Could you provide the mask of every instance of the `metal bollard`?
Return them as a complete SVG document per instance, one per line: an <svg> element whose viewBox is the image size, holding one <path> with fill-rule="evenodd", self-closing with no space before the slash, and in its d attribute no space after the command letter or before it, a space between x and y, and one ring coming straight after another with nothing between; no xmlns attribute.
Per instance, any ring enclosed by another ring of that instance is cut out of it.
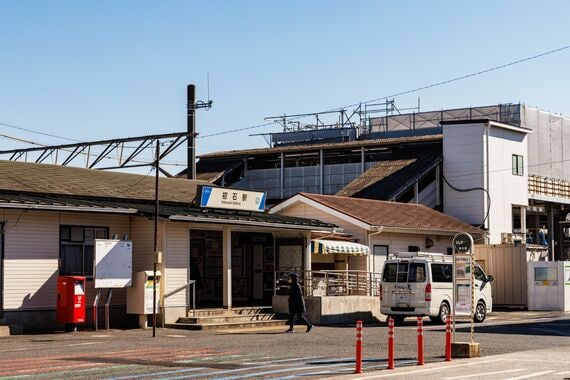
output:
<svg viewBox="0 0 570 380"><path fill-rule="evenodd" d="M446 334L445 355L445 361L451 361L451 347L452 333L451 322L452 318L451 315L447 315L446 320Z"/></svg>
<svg viewBox="0 0 570 380"><path fill-rule="evenodd" d="M424 346L423 341L423 317L419 317L417 318L418 334L417 340L418 344L418 360L417 365L424 365L424 354L423 350Z"/></svg>
<svg viewBox="0 0 570 380"><path fill-rule="evenodd" d="M388 364L387 369L394 369L394 322L393 318L389 317L388 320Z"/></svg>
<svg viewBox="0 0 570 380"><path fill-rule="evenodd" d="M356 326L356 364L355 373L359 374L362 373L362 343L363 339L362 330L362 321L358 320Z"/></svg>

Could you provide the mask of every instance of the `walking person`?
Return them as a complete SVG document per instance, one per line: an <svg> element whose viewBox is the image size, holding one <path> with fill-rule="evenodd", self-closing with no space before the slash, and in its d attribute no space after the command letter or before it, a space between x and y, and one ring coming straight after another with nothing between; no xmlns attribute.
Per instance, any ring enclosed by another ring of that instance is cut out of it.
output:
<svg viewBox="0 0 570 380"><path fill-rule="evenodd" d="M290 327L286 332L292 332L295 324L295 316L300 320L305 322L307 326L306 332L309 332L313 327L310 321L308 321L304 315L306 309L305 302L303 296L301 287L299 283L299 279L297 273L292 273L289 275L291 284L290 287L290 293L288 301L289 311L289 319L288 323Z"/></svg>

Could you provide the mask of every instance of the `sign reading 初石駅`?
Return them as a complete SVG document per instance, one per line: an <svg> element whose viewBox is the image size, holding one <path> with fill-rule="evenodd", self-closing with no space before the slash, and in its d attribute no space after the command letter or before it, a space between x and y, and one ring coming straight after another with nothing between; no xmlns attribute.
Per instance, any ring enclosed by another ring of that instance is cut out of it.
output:
<svg viewBox="0 0 570 380"><path fill-rule="evenodd" d="M250 191L226 188L221 188L209 186L202 186L200 194L200 206L207 208L217 208L263 212L265 208L266 193L262 192Z"/></svg>

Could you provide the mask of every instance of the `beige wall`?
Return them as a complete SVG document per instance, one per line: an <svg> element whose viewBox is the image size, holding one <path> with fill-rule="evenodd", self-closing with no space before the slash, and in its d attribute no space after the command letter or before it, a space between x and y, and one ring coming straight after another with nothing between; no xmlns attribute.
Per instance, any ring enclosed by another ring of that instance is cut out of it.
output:
<svg viewBox="0 0 570 380"><path fill-rule="evenodd" d="M59 246L59 225L73 225L108 227L110 236L116 233L121 237L125 234L132 236L130 216L77 213L65 213L41 211L13 210L0 210L1 219L5 224L4 294L4 310L37 310L56 309L56 291L58 272ZM116 290L113 294L113 303L122 305L126 303L124 290ZM87 306L92 304L94 295L93 282L87 281Z"/></svg>
<svg viewBox="0 0 570 380"><path fill-rule="evenodd" d="M452 237L426 234L409 234L389 232L383 232L370 236L370 241L368 241L368 234L365 229L351 223L347 220L339 218L307 204L299 202L285 209L281 210L278 214L283 215L317 219L326 222L335 224L342 228L345 233L352 234L358 242L369 246L372 254L372 249L374 245L388 245L390 254L399 251L407 251L409 246L418 246L421 251L430 252L446 253L448 247L451 247ZM360 257L352 256L348 258L350 260L349 269L368 271L372 266L372 257ZM425 244L428 236L434 243L433 247L428 249Z"/></svg>

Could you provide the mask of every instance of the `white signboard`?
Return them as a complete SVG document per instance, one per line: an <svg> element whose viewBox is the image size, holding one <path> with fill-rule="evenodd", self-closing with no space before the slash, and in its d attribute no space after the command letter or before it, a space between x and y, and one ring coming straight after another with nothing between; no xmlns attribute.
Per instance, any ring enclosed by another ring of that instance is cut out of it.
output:
<svg viewBox="0 0 570 380"><path fill-rule="evenodd" d="M234 189L213 187L211 186L203 186L201 192L200 206L203 207L213 208L234 209L238 210L263 212L265 208L266 193L264 192L247 191Z"/></svg>
<svg viewBox="0 0 570 380"><path fill-rule="evenodd" d="M471 280L472 260L472 256L468 255L455 255L455 315L471 315L472 299L472 285Z"/></svg>
<svg viewBox="0 0 570 380"><path fill-rule="evenodd" d="M94 271L95 288L123 288L132 286L132 241L104 239L95 239L95 246Z"/></svg>

